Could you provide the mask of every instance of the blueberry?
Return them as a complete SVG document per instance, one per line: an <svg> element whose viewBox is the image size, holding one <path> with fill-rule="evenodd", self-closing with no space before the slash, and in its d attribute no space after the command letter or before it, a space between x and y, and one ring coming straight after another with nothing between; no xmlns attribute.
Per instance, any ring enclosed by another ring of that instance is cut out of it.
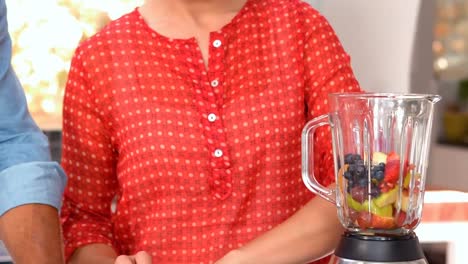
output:
<svg viewBox="0 0 468 264"><path fill-rule="evenodd" d="M356 180L360 179L363 175L363 172L359 171L356 171L354 174L354 176Z"/></svg>
<svg viewBox="0 0 468 264"><path fill-rule="evenodd" d="M375 167L378 171L384 171L385 169L385 165L384 164L382 165L380 164Z"/></svg>
<svg viewBox="0 0 468 264"><path fill-rule="evenodd" d="M354 158L353 160L354 154L346 154L344 160L346 165L347 164L353 164L354 162Z"/></svg>
<svg viewBox="0 0 468 264"><path fill-rule="evenodd" d="M356 171L356 165L352 164L348 166L348 171L352 173Z"/></svg>
<svg viewBox="0 0 468 264"><path fill-rule="evenodd" d="M380 195L380 189L376 188L377 189L372 189L371 191L371 195L372 197L376 197Z"/></svg>
<svg viewBox="0 0 468 264"><path fill-rule="evenodd" d="M375 177L374 178L379 181L382 181L384 178L384 172L382 171L378 171L375 173Z"/></svg>
<svg viewBox="0 0 468 264"><path fill-rule="evenodd" d="M358 154L354 154L353 159L355 160L353 161L358 161L362 159L360 155Z"/></svg>
<svg viewBox="0 0 468 264"><path fill-rule="evenodd" d="M345 179L350 180L352 177L352 173L348 171L345 171L343 175Z"/></svg>
<svg viewBox="0 0 468 264"><path fill-rule="evenodd" d="M360 174L363 174L365 170L365 166L361 165L363 166L358 166L356 172Z"/></svg>
<svg viewBox="0 0 468 264"><path fill-rule="evenodd" d="M364 161L362 160L357 160L355 163L357 164L355 165L362 166L364 165Z"/></svg>
<svg viewBox="0 0 468 264"><path fill-rule="evenodd" d="M359 186L364 187L368 185L368 181L367 178L362 178L358 180L358 182Z"/></svg>

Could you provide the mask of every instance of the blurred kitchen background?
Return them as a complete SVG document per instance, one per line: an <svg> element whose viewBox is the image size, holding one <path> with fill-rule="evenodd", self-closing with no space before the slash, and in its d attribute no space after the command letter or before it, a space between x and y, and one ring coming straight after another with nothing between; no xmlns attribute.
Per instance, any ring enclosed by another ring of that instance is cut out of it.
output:
<svg viewBox="0 0 468 264"><path fill-rule="evenodd" d="M6 0L8 15L9 31L12 37L13 53L12 64L24 88L29 108L34 119L48 136L50 141L53 158L59 162L61 155L61 125L62 102L67 75L73 53L79 42L94 34L109 22L132 10L143 2L143 0L43 0L39 1L33 0Z"/></svg>
<svg viewBox="0 0 468 264"><path fill-rule="evenodd" d="M419 235L427 247L435 250L431 264L455 263L460 264L468 263L466 252L462 252L460 245L460 227L467 243L468 203L467 193L468 189L468 0L394 0L390 1L348 0L309 0L308 2L324 14L335 29L345 48L350 53L356 75L364 89L372 91L429 93L437 93L443 95L443 101L437 106L427 183L430 190L444 190L428 198L428 204L455 204L448 218L447 212L433 209L427 224L422 226ZM30 111L40 126L49 137L54 159L60 160L62 98L71 57L78 43L102 28L105 24L140 5L144 0L7 0L9 27L13 40L13 66L24 87ZM438 227L453 237L427 231ZM431 226L450 222L452 225Z"/></svg>
<svg viewBox="0 0 468 264"><path fill-rule="evenodd" d="M311 0L307 1L322 12L335 28L345 47L351 55L356 74L364 89L374 91L437 93L443 96L443 102L439 105L434 127L434 141L428 183L436 188L444 188L468 190L468 147L468 0L413 0L409 2L402 0L379 2L362 0L351 1L339 0L330 1ZM140 5L144 0L7 0L9 27L13 40L13 65L24 87L30 110L35 120L50 137L55 160L60 158L60 140L62 101L70 61L77 44L102 28L105 24ZM452 180L445 180L449 173Z"/></svg>

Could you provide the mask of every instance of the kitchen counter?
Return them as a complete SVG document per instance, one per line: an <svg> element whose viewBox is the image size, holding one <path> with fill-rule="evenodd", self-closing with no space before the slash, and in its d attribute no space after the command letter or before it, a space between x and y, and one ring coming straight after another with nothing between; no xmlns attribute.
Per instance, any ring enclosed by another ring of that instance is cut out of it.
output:
<svg viewBox="0 0 468 264"><path fill-rule="evenodd" d="M421 243L444 243L447 245L446 250L446 264L464 264L468 263L468 252L467 248L468 240L468 193L452 191L428 191L425 195L425 201L422 220L415 231L418 236Z"/></svg>

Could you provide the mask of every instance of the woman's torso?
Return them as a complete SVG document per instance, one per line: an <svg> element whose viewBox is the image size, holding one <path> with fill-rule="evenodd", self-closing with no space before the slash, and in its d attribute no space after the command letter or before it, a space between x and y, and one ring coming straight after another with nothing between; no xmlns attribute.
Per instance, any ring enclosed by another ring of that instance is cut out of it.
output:
<svg viewBox="0 0 468 264"><path fill-rule="evenodd" d="M153 252L156 263L202 263L219 258L228 251L238 247L285 220L311 198L301 179L300 134L306 118L302 52L306 36L300 19L314 12L303 3L296 1L249 1L235 19L221 30L210 34L209 67L205 68L195 39L171 40L153 31L147 26L137 10L113 22L81 47L101 102L106 126L117 156L117 175L119 186L116 211L112 219L115 238L122 253L133 253L138 250Z"/></svg>

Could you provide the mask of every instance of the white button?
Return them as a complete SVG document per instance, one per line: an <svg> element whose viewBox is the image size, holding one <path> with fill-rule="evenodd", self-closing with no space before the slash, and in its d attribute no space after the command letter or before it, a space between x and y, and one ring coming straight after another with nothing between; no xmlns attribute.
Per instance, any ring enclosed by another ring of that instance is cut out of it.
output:
<svg viewBox="0 0 468 264"><path fill-rule="evenodd" d="M215 122L217 118L217 117L214 113L210 113L208 116L208 121L213 122Z"/></svg>
<svg viewBox="0 0 468 264"><path fill-rule="evenodd" d="M211 81L211 86L213 87L217 87L219 85L219 81L218 80L215 80Z"/></svg>
<svg viewBox="0 0 468 264"><path fill-rule="evenodd" d="M221 46L222 42L219 40L215 40L214 42L213 40L213 45L215 48L219 48Z"/></svg>
<svg viewBox="0 0 468 264"><path fill-rule="evenodd" d="M222 150L218 149L217 148L214 152L214 156L218 158L222 156L223 154Z"/></svg>

